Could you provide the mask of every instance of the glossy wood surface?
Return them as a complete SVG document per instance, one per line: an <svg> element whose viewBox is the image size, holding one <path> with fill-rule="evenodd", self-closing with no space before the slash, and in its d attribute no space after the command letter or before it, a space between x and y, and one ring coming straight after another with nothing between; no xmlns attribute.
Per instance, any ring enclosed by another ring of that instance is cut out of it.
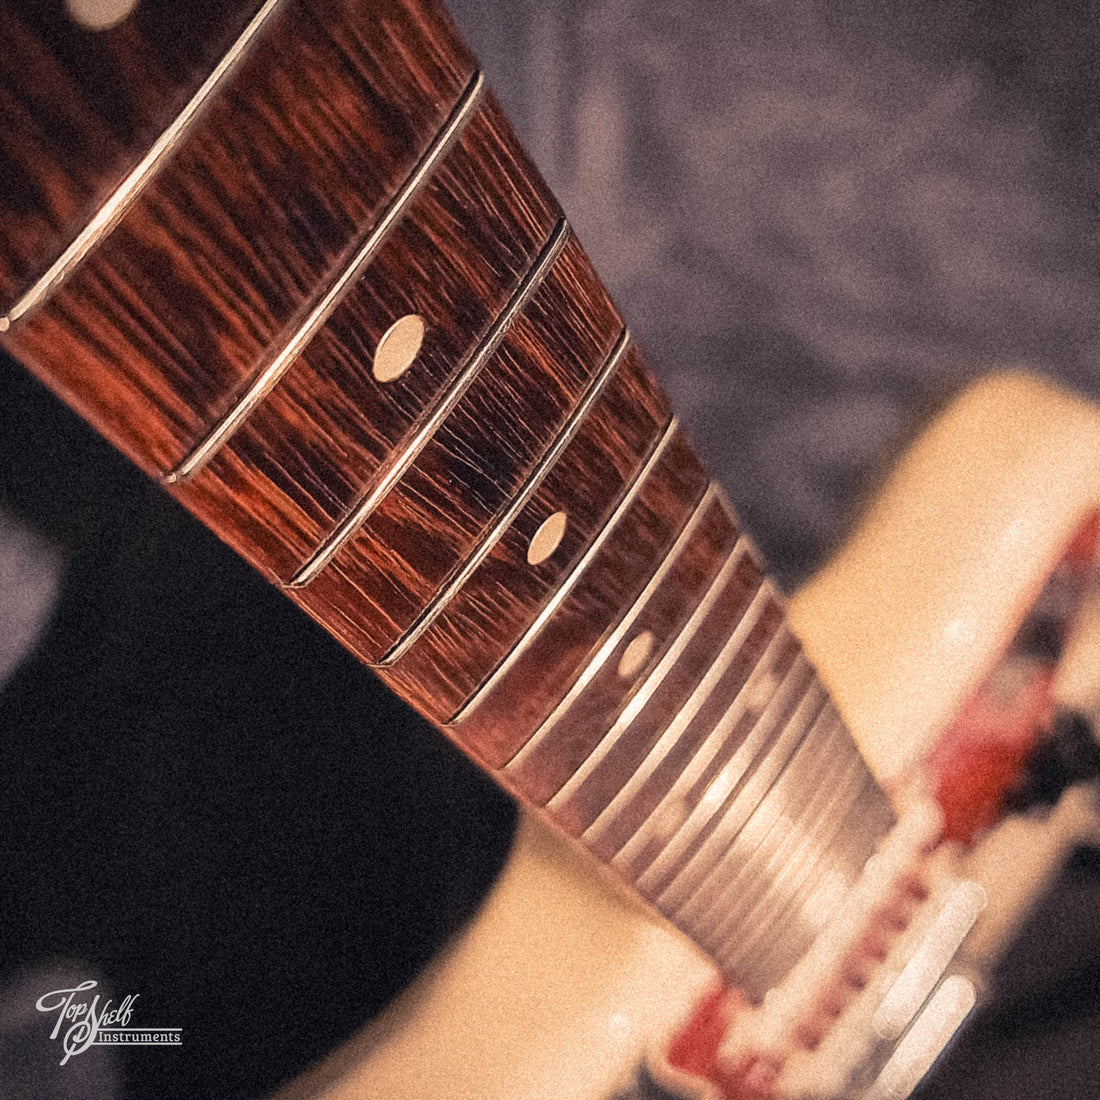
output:
<svg viewBox="0 0 1100 1100"><path fill-rule="evenodd" d="M249 57L207 109L170 160L111 233L55 295L11 335L14 352L145 470L163 474L178 463L262 365L271 348L327 285L433 139L474 74L473 60L435 6L361 0L288 0Z"/></svg>
<svg viewBox="0 0 1100 1100"><path fill-rule="evenodd" d="M670 561L669 571L647 600L625 634L607 656L581 694L556 723L510 772L519 786L536 804L544 804L588 759L644 687L652 685L651 674L684 629L733 547L738 534L718 501L706 505L696 530ZM632 639L647 632L655 638L647 658L632 676L623 677L618 666ZM572 812L559 815L573 833L580 833L586 825ZM662 713L675 714L676 707Z"/></svg>
<svg viewBox="0 0 1100 1100"><path fill-rule="evenodd" d="M644 783L601 832L594 845L607 860L616 857L682 777L689 762L698 754L721 721L726 719L783 621L783 612L777 600L768 598L735 655L692 714L685 728L660 759ZM694 805L749 733L755 708L747 704L741 713L734 712L735 721L707 765L684 793L684 802ZM746 558L739 566L716 610L716 616L730 615L730 623L739 623L746 610L748 596L755 594L754 565ZM658 836L631 852L622 864L635 876L642 874L661 846ZM782 677L788 670L798 649L792 640L780 647L766 670L768 674Z"/></svg>
<svg viewBox="0 0 1100 1100"><path fill-rule="evenodd" d="M536 492L481 564L424 635L393 668L381 671L388 683L436 721L448 722L520 641L525 629L553 596L609 520L617 503L640 474L670 415L666 399L642 363L640 354L632 346L607 388L557 462L550 468ZM567 516L565 532L557 549L544 561L533 567L526 558L531 541L543 522L559 511ZM519 715L513 713L509 725L514 734L520 728ZM474 738L473 727L462 724L462 738ZM554 699L567 682L555 676ZM538 693L538 685L529 682L526 690Z"/></svg>
<svg viewBox="0 0 1100 1100"><path fill-rule="evenodd" d="M746 610L762 579L759 569L745 557L685 646L636 715L620 710L617 719L625 724L624 732L600 759L599 764L564 801L556 815L580 832L589 828L622 788L622 777L635 774L668 726L667 715L681 713L701 681L701 673L708 669ZM646 819L659 791L651 787L633 808L632 816L616 815L616 827L604 841L607 851L613 851L618 838L630 835L631 824ZM685 801L693 805L703 796L724 761L719 753L687 792ZM718 715L733 702L736 692L724 696L713 690L707 692L707 701ZM723 739L723 751L732 754L748 721ZM746 645L744 655L746 663L753 662L753 649ZM650 675L657 680L656 667ZM660 658L651 658L654 667Z"/></svg>
<svg viewBox="0 0 1100 1100"><path fill-rule="evenodd" d="M623 323L577 242L570 240L491 360L398 485L316 580L290 594L364 661L376 662L396 643L509 502L526 475L556 437L587 384L609 356Z"/></svg>
<svg viewBox="0 0 1100 1100"><path fill-rule="evenodd" d="M6 310L65 248L200 86L204 78L236 38L261 0L191 0L185 5L173 0L143 0L133 17L110 29L97 31L84 28L69 15L63 0L10 0L0 6L0 176L4 215L0 222L0 314Z"/></svg>
<svg viewBox="0 0 1100 1100"><path fill-rule="evenodd" d="M198 516L270 578L287 581L373 483L384 460L403 444L467 361L536 258L559 216L556 205L515 139L496 102L489 96L373 259L369 269L264 402L203 470L172 490ZM378 340L396 320L413 313L424 319L424 341L413 365L398 379L380 384L371 373Z"/></svg>
<svg viewBox="0 0 1100 1100"><path fill-rule="evenodd" d="M480 704L454 727L454 736L488 766L499 768L510 760L553 709L590 660L600 642L642 592L660 563L664 560L707 488L706 474L679 432L643 485L638 496L568 595ZM401 689L401 666L381 671L382 678Z"/></svg>
<svg viewBox="0 0 1100 1100"><path fill-rule="evenodd" d="M623 320L490 96L468 116L454 110L476 84L474 63L441 9L425 0L286 0L246 57L116 226L38 311L12 326L3 342L150 474L166 475L214 429L347 271L357 273L295 359L202 469L172 485L177 497L273 581L365 663L382 663L381 676L517 794L586 842L658 906L733 967L739 931L716 919L709 900L716 869L734 878L753 863L729 864L729 848L807 738L834 737L848 784L807 803L814 777L789 780L813 828L842 829L842 858L821 854L822 875L853 876L890 815L843 730L813 731L825 696L783 623L784 612L733 517L671 420L668 402L627 340ZM424 343L401 376L380 382L373 369L380 339L395 321L412 313L424 323ZM775 886L755 871L745 902L786 921L818 880L800 863L807 877ZM527 557L536 530L557 511L567 517L561 542L540 562ZM362 275L353 260L378 223L388 227ZM640 636L652 643L636 668L623 673L624 653ZM4 96L20 95L23 71L0 67ZM852 825L854 804L873 806L864 830ZM0 195L0 223L17 215L18 201ZM446 147L436 144L455 118L461 127ZM422 186L408 184L423 163L431 169ZM795 922L792 951L811 933Z"/></svg>

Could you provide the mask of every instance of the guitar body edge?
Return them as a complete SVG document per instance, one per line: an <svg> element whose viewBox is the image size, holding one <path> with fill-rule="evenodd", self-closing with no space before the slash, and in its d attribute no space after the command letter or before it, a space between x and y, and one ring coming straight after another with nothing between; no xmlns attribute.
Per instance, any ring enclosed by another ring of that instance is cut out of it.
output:
<svg viewBox="0 0 1100 1100"><path fill-rule="evenodd" d="M794 624L878 777L889 782L926 755L960 703L988 671L1084 517L1100 505L1100 410L1027 374L1013 373L985 378L958 397L918 439L844 549L791 601ZM483 909L455 944L379 1019L324 1063L279 1094L279 1100L601 1100L628 1081L647 1051L659 1051L718 977L711 964L675 933L652 923L616 896L574 848L532 817L524 817L509 865ZM990 905L971 935L971 960L988 965L1056 869L1070 845L1093 825L1089 811L1071 797L1042 827L1011 821L988 836L966 859L990 895Z"/></svg>

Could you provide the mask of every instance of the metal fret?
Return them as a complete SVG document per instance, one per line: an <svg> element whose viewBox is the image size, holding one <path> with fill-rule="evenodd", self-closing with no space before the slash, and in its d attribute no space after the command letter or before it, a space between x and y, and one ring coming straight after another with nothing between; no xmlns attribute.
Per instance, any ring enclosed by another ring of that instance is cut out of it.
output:
<svg viewBox="0 0 1100 1100"><path fill-rule="evenodd" d="M721 496L721 491L714 483L710 483L667 554L635 601L605 639L569 690L530 738L504 766L506 771L520 768L566 713L613 653L670 571L699 526L710 504Z"/></svg>
<svg viewBox="0 0 1100 1100"><path fill-rule="evenodd" d="M715 605L747 550L745 539L738 539L732 552L709 586L702 599L660 660L646 677L615 722L569 779L547 804L551 809L565 803L602 761L646 706L669 672L681 658L685 650Z"/></svg>
<svg viewBox="0 0 1100 1100"><path fill-rule="evenodd" d="M790 633L781 625L773 636L755 668L722 717L649 819L654 824L678 801L683 801L689 788L699 779L725 742L730 732L748 709L748 703L765 677L771 675L769 667L782 647L790 641ZM690 813L677 821L668 838L662 838L665 846L662 852L639 878L639 884L647 884L659 879L679 855L681 850L688 842L685 829L708 815L714 808L708 805L691 807ZM726 766L746 768L759 749L759 737L751 735L738 749ZM640 847L648 830L640 830L622 850L616 862L628 860L634 849ZM774 600L775 594L768 581L760 589Z"/></svg>
<svg viewBox="0 0 1100 1100"><path fill-rule="evenodd" d="M768 666L789 636L780 628L769 642L756 667L746 680L721 718L704 740L669 790L663 796L646 820L624 845L613 861L628 867L637 852L647 844L655 831L667 825L670 820L675 820L673 832L684 824L686 816L675 814L672 807L685 799L686 794L710 764L721 747L728 732L747 709L747 700L755 695L762 680L769 674ZM758 623L768 603L776 599L776 592L766 579L757 592L726 647L733 647L728 659L732 658ZM727 655L724 650L720 662Z"/></svg>
<svg viewBox="0 0 1100 1100"><path fill-rule="evenodd" d="M664 732L617 794L584 832L585 840L597 841L611 824L619 811L625 807L647 781L664 757L671 752L740 651L748 635L759 619L768 594L763 584L754 595L716 659ZM746 539L741 537L729 558L740 560L746 552Z"/></svg>
<svg viewBox="0 0 1100 1100"><path fill-rule="evenodd" d="M676 911L687 919L689 913L694 927L708 910L707 888L714 885L718 868L725 866L727 873L737 858L743 858L742 834L747 833L745 840L750 852L756 849L748 840L756 831L750 827L767 815L762 813L765 802L785 774L793 756L808 735L827 702L825 691L811 671L811 678L798 703L763 756L745 776L726 775L719 777L727 796L737 793L727 802L716 827L692 859L703 858L702 874L687 886L691 897ZM779 708L798 691L793 678L786 699L778 703ZM770 724L774 728L778 718L773 716ZM704 857L704 852L712 853L711 858ZM762 714L761 722L768 721Z"/></svg>
<svg viewBox="0 0 1100 1100"><path fill-rule="evenodd" d="M821 785L811 800L812 813L807 813L800 828L793 830L760 873L766 887L747 911L731 916L724 939L726 947L721 959L732 969L744 962L750 969L765 960L754 960L754 953L761 952L760 941L764 936L773 947L814 895L835 890L835 880L831 881L829 861L849 811L855 805L867 777L866 770L858 766L858 761L849 756L834 782ZM880 837L873 829L856 837L872 848ZM811 939L813 934L787 933L793 943ZM744 935L729 935L735 927Z"/></svg>
<svg viewBox="0 0 1100 1100"><path fill-rule="evenodd" d="M93 249L109 235L130 207L192 129L201 112L239 66L261 33L287 0L266 0L189 101L81 231L47 270L0 319L0 333L6 332L16 322L41 306Z"/></svg>
<svg viewBox="0 0 1100 1100"><path fill-rule="evenodd" d="M407 631L381 659L379 667L394 664L420 638L458 593L515 520L580 429L595 403L604 392L622 361L630 344L630 332L624 329L600 371L594 376L584 394L554 442L531 471L522 487L493 524L483 535L467 559L422 612Z"/></svg>
<svg viewBox="0 0 1100 1100"><path fill-rule="evenodd" d="M491 358L511 326L522 312L564 248L570 232L566 219L560 218L539 256L505 307L465 365L439 399L425 411L411 437L404 446L391 454L371 488L345 516L285 587L299 587L309 584L325 567L398 483Z"/></svg>
<svg viewBox="0 0 1100 1100"><path fill-rule="evenodd" d="M585 553L570 570L546 605L502 661L449 721L448 725L459 723L471 715L529 647L534 639L576 586L589 566L635 501L647 482L650 475L665 453L679 426L678 418L672 417L644 464L639 470L604 526L591 543Z"/></svg>
<svg viewBox="0 0 1100 1100"><path fill-rule="evenodd" d="M480 102L485 85L483 74L479 70L475 75L448 120L414 170L391 201L380 219L325 292L234 404L174 470L161 479L167 483L178 483L196 474L239 428L298 358L364 272L376 253L413 199L427 181Z"/></svg>
<svg viewBox="0 0 1100 1100"><path fill-rule="evenodd" d="M840 718L827 703L819 712L789 761L727 851L719 859L707 886L700 889L696 914L691 924L705 942L715 947L736 930L736 912L745 906L754 890L760 896L762 883L760 865L767 862L789 837L800 812L810 804L814 790L836 765L836 757L831 755ZM818 784L805 787L808 769Z"/></svg>
<svg viewBox="0 0 1100 1100"><path fill-rule="evenodd" d="M678 832L680 852L698 842L698 846L676 870L659 894L662 906L678 910L685 902L684 896L705 880L724 844L745 821L758 802L752 802L752 795L763 796L752 781L755 777L754 763L759 766L775 746L777 721L780 713L794 698L802 696L808 689L805 679L810 670L807 662L800 655L787 672L777 690L755 723L742 748L752 747L748 751L736 753L734 759L726 763L707 789L696 808L703 812L689 816L696 827L690 833L683 829ZM704 866L702 877L692 881L692 873L698 871L701 860ZM715 828L700 843L699 839L713 822Z"/></svg>
<svg viewBox="0 0 1100 1100"><path fill-rule="evenodd" d="M838 749L843 747L843 725L835 711L827 705L818 716L788 768L768 793L767 800L773 804L765 808L764 800L753 818L717 865L725 870L712 877L710 895L703 897L700 923L707 920L706 913L710 913L709 924L702 923L701 932L711 943L719 943L732 934L740 923L744 912L761 901L765 891L758 888L767 880L766 869L789 844L798 821L812 818L819 804L824 804L836 790L850 763ZM801 786L808 777L812 775L813 785L806 789ZM755 892L745 885L753 882L759 886Z"/></svg>

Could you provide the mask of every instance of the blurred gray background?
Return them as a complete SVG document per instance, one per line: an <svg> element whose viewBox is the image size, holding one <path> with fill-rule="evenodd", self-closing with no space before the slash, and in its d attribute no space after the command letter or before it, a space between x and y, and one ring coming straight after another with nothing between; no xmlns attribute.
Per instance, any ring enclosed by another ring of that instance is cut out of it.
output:
<svg viewBox="0 0 1100 1100"><path fill-rule="evenodd" d="M809 0L551 0L456 0L450 5L503 102L669 390L695 438L784 579L794 581L815 564L920 421L975 374L1011 364L1028 364L1100 398L1100 117L1100 7L1056 0L942 0L925 3Z"/></svg>

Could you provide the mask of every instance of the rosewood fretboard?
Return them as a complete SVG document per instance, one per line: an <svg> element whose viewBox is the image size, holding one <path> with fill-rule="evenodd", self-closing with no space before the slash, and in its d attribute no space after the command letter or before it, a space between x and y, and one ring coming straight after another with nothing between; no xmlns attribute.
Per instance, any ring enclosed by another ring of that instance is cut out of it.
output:
<svg viewBox="0 0 1100 1100"><path fill-rule="evenodd" d="M519 796L583 841L709 951L739 984L760 993L789 967L827 917L838 879L852 881L890 821L890 812L785 622L783 606L725 501L694 458L615 308L444 13L428 0L282 0L224 5L145 0L111 30L81 28L59 1L0 0L0 311L4 345L137 463Z"/></svg>

